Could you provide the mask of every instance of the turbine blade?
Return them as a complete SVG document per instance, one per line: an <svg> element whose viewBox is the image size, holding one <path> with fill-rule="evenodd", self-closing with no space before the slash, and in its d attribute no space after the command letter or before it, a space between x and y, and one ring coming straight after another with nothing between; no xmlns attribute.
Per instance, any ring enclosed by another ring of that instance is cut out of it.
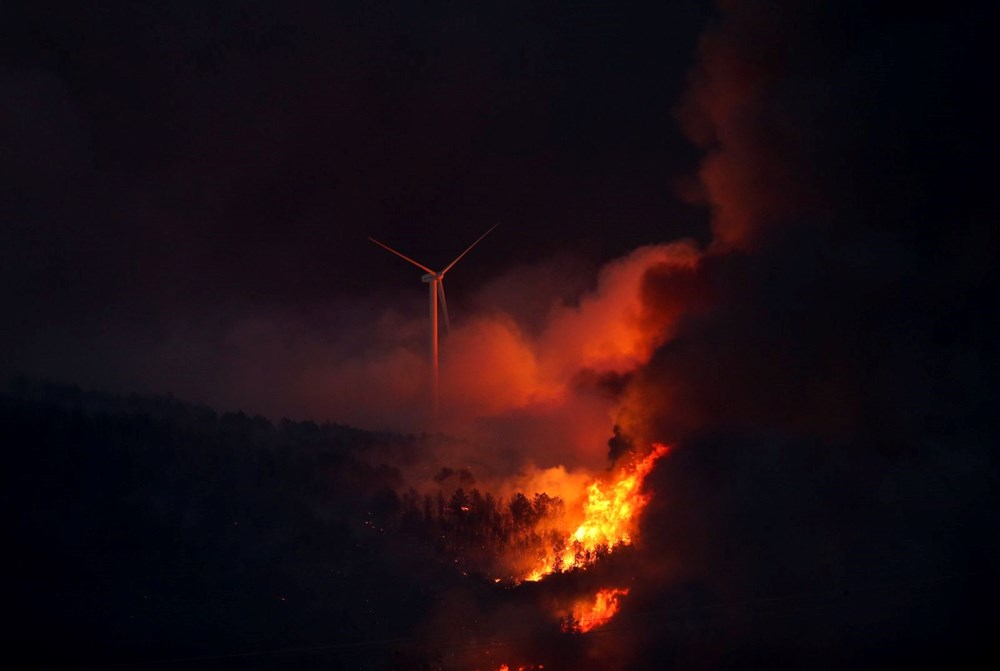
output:
<svg viewBox="0 0 1000 671"><path fill-rule="evenodd" d="M375 239L369 236L369 240L390 252L400 257L428 273L435 275L438 274L431 269L421 264Z"/></svg>
<svg viewBox="0 0 1000 671"><path fill-rule="evenodd" d="M443 313L445 328L446 333L450 333L450 323L445 294L443 287L443 280L438 280L437 285L440 305Z"/></svg>
<svg viewBox="0 0 1000 671"><path fill-rule="evenodd" d="M442 276L449 270L463 257L499 225L499 222L489 229L448 265L445 269L440 272Z"/></svg>

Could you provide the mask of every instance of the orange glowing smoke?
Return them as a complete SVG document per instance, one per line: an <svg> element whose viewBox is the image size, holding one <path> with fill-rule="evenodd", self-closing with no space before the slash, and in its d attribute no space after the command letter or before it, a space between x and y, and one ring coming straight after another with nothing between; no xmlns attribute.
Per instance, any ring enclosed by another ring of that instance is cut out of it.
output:
<svg viewBox="0 0 1000 671"><path fill-rule="evenodd" d="M569 632L586 633L608 622L618 611L620 607L620 598L630 593L628 588L606 588L598 591L593 599L575 603L573 609L563 621L563 632Z"/></svg>
<svg viewBox="0 0 1000 671"><path fill-rule="evenodd" d="M618 546L631 544L638 515L649 500L649 496L640 492L644 480L658 459L669 451L666 445L654 443L651 452L639 461L634 460L619 472L616 478L609 483L596 481L589 485L586 499L583 504L583 521L557 545L551 549L523 579L529 581L537 581L552 573L584 568L594 563L602 553L612 551Z"/></svg>

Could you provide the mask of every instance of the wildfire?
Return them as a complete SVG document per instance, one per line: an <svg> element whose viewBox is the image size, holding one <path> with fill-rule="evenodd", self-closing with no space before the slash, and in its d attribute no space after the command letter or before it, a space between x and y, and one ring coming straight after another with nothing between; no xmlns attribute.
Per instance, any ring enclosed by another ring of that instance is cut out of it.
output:
<svg viewBox="0 0 1000 671"><path fill-rule="evenodd" d="M615 549L633 543L638 518L652 496L642 492L643 484L659 459L669 452L668 445L653 443L649 452L641 458L634 457L611 474L586 484L584 497L572 499L572 511L564 511L562 498L536 494L533 504L521 494L511 502L512 520L527 519L532 526L532 538L537 540L528 544L532 550L521 567L524 572L515 571L511 577L514 585L526 581L538 581L551 574L587 568ZM630 588L604 584L572 595L552 595L549 605L551 614L557 618L564 633L573 635L584 634L604 626L617 615ZM514 665L508 662L495 667L496 662L485 667L499 671L532 671L545 668L540 664ZM571 484L579 489L585 481L566 478L566 471L561 471L563 484ZM502 578L493 578L494 583L504 582ZM556 489L561 494L570 488ZM529 515L533 508L537 517Z"/></svg>
<svg viewBox="0 0 1000 671"><path fill-rule="evenodd" d="M631 544L637 515L647 504L650 496L640 493L641 486L657 460L669 451L666 445L654 443L652 451L643 459L632 462L619 473L616 479L609 483L593 482L588 488L587 498L583 505L583 520L576 529L549 551L523 579L529 581L537 581L552 573L582 568L593 564L602 553L611 551L618 546Z"/></svg>
<svg viewBox="0 0 1000 671"><path fill-rule="evenodd" d="M599 590L592 600L576 604L573 612L569 613L563 622L563 631L585 633L594 629L606 623L617 613L620 607L620 598L630 593L628 588L609 588Z"/></svg>

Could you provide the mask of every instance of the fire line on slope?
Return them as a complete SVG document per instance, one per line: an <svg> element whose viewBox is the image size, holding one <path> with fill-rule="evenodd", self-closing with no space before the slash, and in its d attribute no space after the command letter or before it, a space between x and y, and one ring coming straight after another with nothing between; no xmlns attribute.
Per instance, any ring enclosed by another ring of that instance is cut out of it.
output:
<svg viewBox="0 0 1000 671"><path fill-rule="evenodd" d="M668 446L655 442L646 457L631 462L619 472L616 478L608 484L597 481L590 483L583 507L584 519L576 528L548 551L524 577L521 581L538 581L550 574L585 568L595 563L602 553L614 551L617 547L631 545L638 516L648 502L650 496L641 492L643 482L658 460L670 451Z"/></svg>

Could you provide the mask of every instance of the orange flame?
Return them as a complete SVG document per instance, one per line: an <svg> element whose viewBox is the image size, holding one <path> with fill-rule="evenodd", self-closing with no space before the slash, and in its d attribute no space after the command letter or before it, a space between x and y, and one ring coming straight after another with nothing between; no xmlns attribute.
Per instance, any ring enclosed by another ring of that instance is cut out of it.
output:
<svg viewBox="0 0 1000 671"><path fill-rule="evenodd" d="M585 633L590 631L608 622L618 611L620 607L620 598L630 593L628 588L609 588L599 590L591 601L585 601L576 603L573 610L565 619L563 623L563 631Z"/></svg>
<svg viewBox="0 0 1000 671"><path fill-rule="evenodd" d="M638 513L644 508L650 497L640 492L641 486L657 460L669 451L666 445L654 443L651 452L641 460L632 462L621 471L616 479L609 483L593 482L588 488L587 498L583 505L583 520L575 530L549 551L523 579L529 581L537 581L552 573L585 568L595 562L601 553L613 551L617 547L631 544Z"/></svg>

